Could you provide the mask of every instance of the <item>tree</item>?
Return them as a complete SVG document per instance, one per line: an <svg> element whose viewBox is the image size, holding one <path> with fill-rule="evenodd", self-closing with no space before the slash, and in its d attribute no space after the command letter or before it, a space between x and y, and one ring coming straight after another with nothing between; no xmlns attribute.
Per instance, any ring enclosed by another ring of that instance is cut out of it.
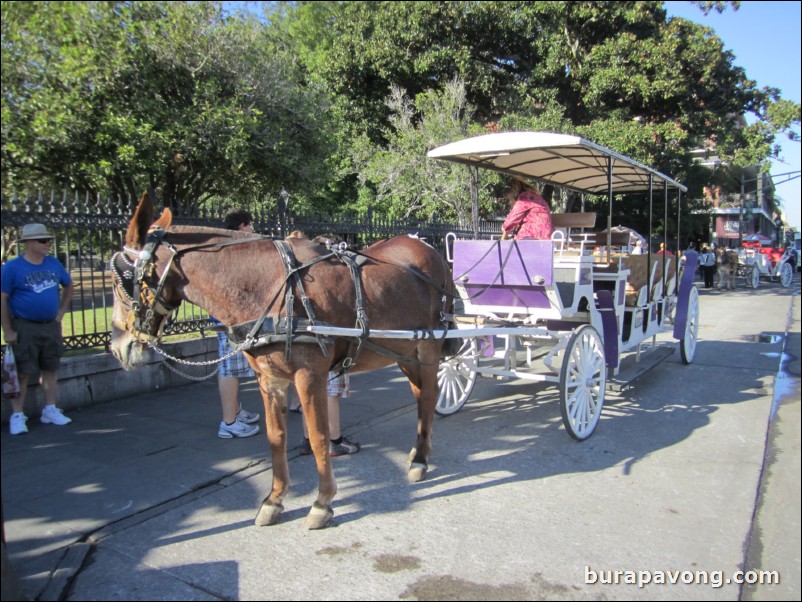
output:
<svg viewBox="0 0 802 602"><path fill-rule="evenodd" d="M124 2L32 2L26 3L2 2L3 188L47 182L92 191L111 191L122 196L137 196L147 186L157 187L165 203L179 210L216 194L256 196L284 188L300 191L318 188L326 177L323 165L332 145L325 128L326 102L315 90L301 84L293 61L285 59L267 27L242 14L224 16L218 3Z"/></svg>
<svg viewBox="0 0 802 602"><path fill-rule="evenodd" d="M473 108L467 102L464 84L459 80L453 80L441 91L432 91L420 94L413 101L399 87L393 87L386 103L390 116L390 125L386 134L388 142L385 148L379 150L365 137L360 148L364 154L357 161L361 183L369 185L373 192L369 201L387 210L391 215L437 217L457 221L462 228L467 228L471 222L471 198L468 180L464 166L428 160L426 154L429 149L459 138L483 132L473 122Z"/></svg>
<svg viewBox="0 0 802 602"><path fill-rule="evenodd" d="M336 97L342 116L381 150L392 144L393 115L385 101L394 85L405 90L411 99L432 90L441 90L457 76L464 82L467 99L475 108L475 120L480 124L497 121L498 130L541 129L578 134L680 178L692 173L689 151L707 142L715 144L722 159L738 165L757 164L776 154L774 135L796 136L791 127L800 123L800 105L781 99L775 89L757 89L711 30L683 19L667 19L662 2L441 2L351 2L325 7L325 16L309 3L299 3L297 14L289 7L284 18L290 21L299 13L319 24L314 41L302 55L315 58L306 64ZM736 120L749 111L759 119L754 126L738 129ZM698 197L708 175L692 183L691 197ZM726 3L701 3L704 10L722 10Z"/></svg>

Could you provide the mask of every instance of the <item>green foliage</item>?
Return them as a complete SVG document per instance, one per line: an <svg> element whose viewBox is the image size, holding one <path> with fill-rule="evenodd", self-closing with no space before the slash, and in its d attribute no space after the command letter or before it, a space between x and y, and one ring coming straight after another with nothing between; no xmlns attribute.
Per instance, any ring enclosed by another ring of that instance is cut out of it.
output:
<svg viewBox="0 0 802 602"><path fill-rule="evenodd" d="M471 223L470 191L464 166L427 160L426 154L429 149L482 131L472 122L473 108L467 102L464 84L456 79L445 86L442 92L432 91L419 94L413 102L402 89L394 87L385 103L390 112L389 126L385 134L388 140L386 147L377 149L365 136L354 150L362 184L369 184L373 194L369 201L386 210L392 217L416 215L427 218L438 217L457 221L464 228Z"/></svg>
<svg viewBox="0 0 802 602"><path fill-rule="evenodd" d="M283 185L300 191L314 189L326 181L324 163L331 150L324 125L326 102L313 89L303 86L293 64L273 41L269 28L244 15L223 16L218 3L148 2L3 2L3 189L49 182L92 191L109 190L119 194L137 196L148 186L156 186L165 203L180 208L220 193L250 197L278 191Z"/></svg>

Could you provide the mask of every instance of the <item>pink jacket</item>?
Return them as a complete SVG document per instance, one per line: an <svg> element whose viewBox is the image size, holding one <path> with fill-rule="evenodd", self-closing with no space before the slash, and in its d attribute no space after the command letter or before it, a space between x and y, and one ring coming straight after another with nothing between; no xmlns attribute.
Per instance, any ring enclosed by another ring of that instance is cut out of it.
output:
<svg viewBox="0 0 802 602"><path fill-rule="evenodd" d="M515 239L531 239L546 240L550 239L553 232L553 226L549 207L545 200L539 195L530 190L523 190L518 196L512 209L503 223L502 228L504 232L515 232Z"/></svg>

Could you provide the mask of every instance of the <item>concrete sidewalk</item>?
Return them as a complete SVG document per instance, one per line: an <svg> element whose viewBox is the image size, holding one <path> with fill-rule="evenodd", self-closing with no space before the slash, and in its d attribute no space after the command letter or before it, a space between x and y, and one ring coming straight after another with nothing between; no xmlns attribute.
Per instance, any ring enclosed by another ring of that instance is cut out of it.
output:
<svg viewBox="0 0 802 602"><path fill-rule="evenodd" d="M799 599L800 560L799 411L799 279L794 296L776 286L724 294L702 291L700 340L694 364L682 366L678 351L622 395L609 395L597 433L581 444L571 440L562 427L555 389L521 382L480 381L466 407L456 415L435 421L431 472L427 481L412 486L405 481L406 455L414 439L416 411L405 379L396 368L353 377L353 396L342 403L343 432L364 444L360 454L334 459L338 490L333 527L315 533L302 528L318 482L312 459L291 451L292 490L280 523L263 529L252 525L259 504L270 488L269 450L263 436L227 441L216 437L220 408L214 380L69 412L75 423L59 428L29 420L29 435L12 437L2 432L2 484L6 541L11 565L31 600L396 599L680 599L684 600ZM780 570L782 584L745 588L736 583L604 584L605 570L722 572L725 581L738 570ZM245 408L261 412L256 383L246 382L240 392ZM300 415L289 414L290 444L301 441Z"/></svg>

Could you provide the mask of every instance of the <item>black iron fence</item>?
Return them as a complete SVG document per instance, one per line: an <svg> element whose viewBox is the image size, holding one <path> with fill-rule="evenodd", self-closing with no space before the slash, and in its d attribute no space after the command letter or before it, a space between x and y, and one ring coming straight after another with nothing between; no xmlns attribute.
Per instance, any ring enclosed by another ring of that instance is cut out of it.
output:
<svg viewBox="0 0 802 602"><path fill-rule="evenodd" d="M65 192L46 195L2 197L2 240L3 262L19 252L15 244L20 228L27 223L36 222L46 225L56 237L50 251L69 269L76 288L71 310L63 322L66 350L109 348L111 336L111 318L113 298L108 262L111 256L122 247L125 231L138 199L118 199ZM453 232L460 238L473 238L473 232L448 223L405 219L393 219L371 210L364 213L343 212L339 213L280 214L276 211L255 212L254 219L255 232L278 238L298 229L310 237L323 234L336 236L358 249L378 240L401 234L416 234L444 254L446 233ZM178 316L165 333L169 336L197 332L204 334L210 325L207 314L199 308L183 303ZM175 216L174 224L220 227L223 216L200 210L196 216ZM500 222L483 222L479 224L480 239L500 235Z"/></svg>

